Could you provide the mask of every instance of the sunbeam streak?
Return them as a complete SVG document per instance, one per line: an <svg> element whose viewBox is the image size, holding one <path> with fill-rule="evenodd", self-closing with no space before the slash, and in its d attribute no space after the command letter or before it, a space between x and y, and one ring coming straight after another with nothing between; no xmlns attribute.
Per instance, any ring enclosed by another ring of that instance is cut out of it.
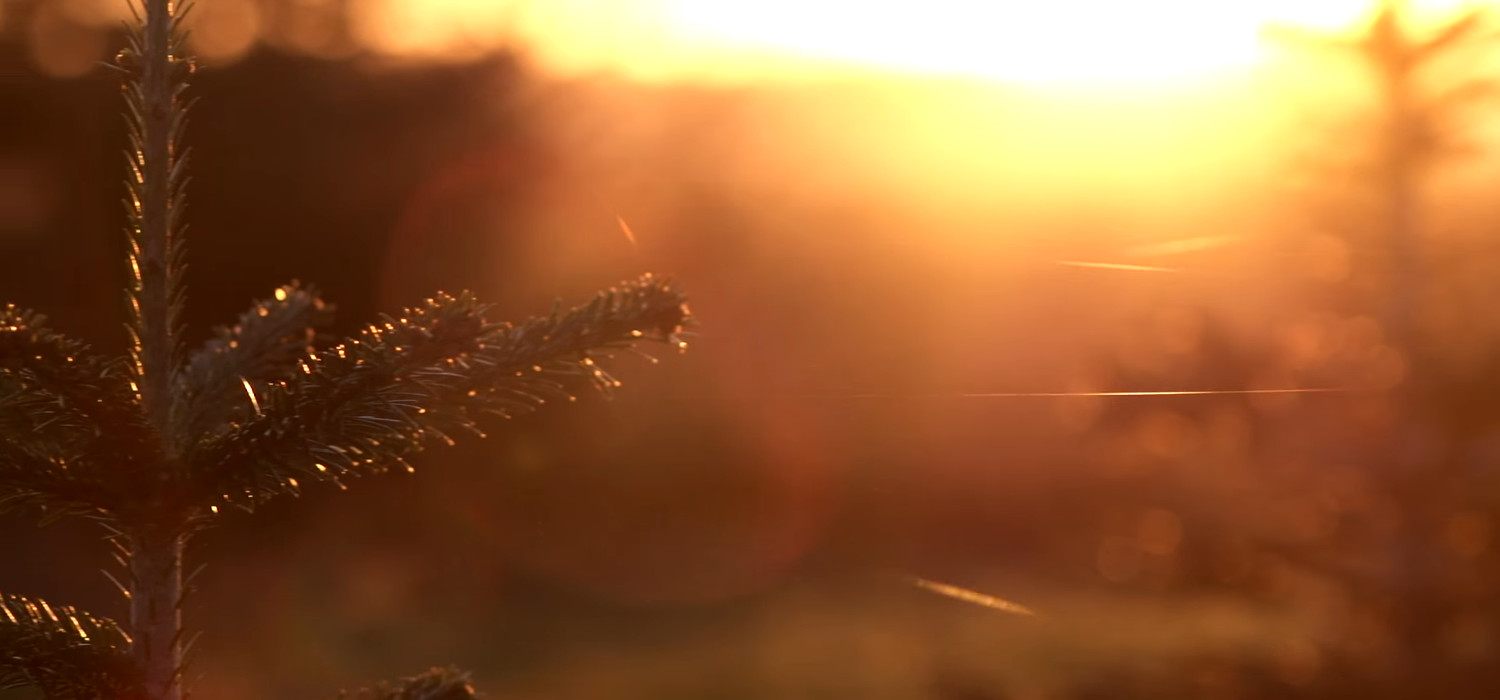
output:
<svg viewBox="0 0 1500 700"><path fill-rule="evenodd" d="M999 611L1034 617L1038 614L1026 606L993 596L968 589L915 576L910 576L908 580L910 584L919 588L947 597Z"/></svg>

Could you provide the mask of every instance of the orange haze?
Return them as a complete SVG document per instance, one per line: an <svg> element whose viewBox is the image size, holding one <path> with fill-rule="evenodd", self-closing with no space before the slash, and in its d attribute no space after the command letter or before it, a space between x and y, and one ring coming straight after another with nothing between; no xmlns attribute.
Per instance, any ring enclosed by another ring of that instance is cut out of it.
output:
<svg viewBox="0 0 1500 700"><path fill-rule="evenodd" d="M1126 3L1115 0L999 0L992 2L937 0L921 3L872 3L849 0L765 0L753 3L694 0L552 0L547 3L487 0L376 0L364 6L358 31L368 44L394 54L436 56L468 53L497 42L514 39L535 49L544 65L564 73L608 71L648 80L694 79L719 81L776 80L854 68L975 77L1034 84L1112 84L1193 80L1256 64L1265 56L1258 32L1267 23L1287 23L1327 30L1350 28L1366 17L1373 3L1368 0L1150 0ZM1418 20L1474 3L1461 0L1417 0L1409 2Z"/></svg>

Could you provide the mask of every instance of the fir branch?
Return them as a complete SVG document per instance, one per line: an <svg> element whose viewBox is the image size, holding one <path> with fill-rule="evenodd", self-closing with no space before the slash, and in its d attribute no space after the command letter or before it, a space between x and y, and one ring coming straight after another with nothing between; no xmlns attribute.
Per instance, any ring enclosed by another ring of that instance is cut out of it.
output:
<svg viewBox="0 0 1500 700"><path fill-rule="evenodd" d="M241 315L234 326L217 328L213 337L190 357L179 380L181 397L174 420L179 453L186 453L192 445L226 429L228 424L248 418L254 406L247 398L245 382L257 385L290 379L298 369L298 361L312 353L317 328L330 320L333 308L320 299L316 290L294 282L276 289L273 298L259 301Z"/></svg>
<svg viewBox="0 0 1500 700"><path fill-rule="evenodd" d="M47 699L114 700L142 697L141 687L130 657L130 639L113 621L88 614L69 607L54 607L41 600L0 593L0 690L35 686Z"/></svg>
<svg viewBox="0 0 1500 700"><path fill-rule="evenodd" d="M96 432L103 428L103 424L131 412L128 374L120 363L93 352L86 343L68 338L46 327L46 316L10 305L0 308L0 375L9 379L19 388L41 392L55 398L59 412L66 411L73 420L92 423L91 431Z"/></svg>
<svg viewBox="0 0 1500 700"><path fill-rule="evenodd" d="M191 499L205 505L226 502L246 508L277 494L295 494L302 481L330 481L407 466L403 458L434 440L451 443L450 431L478 432L473 419L483 412L507 417L535 409L549 397L568 398L569 384L586 383L606 392L619 384L594 362L595 354L642 340L677 342L677 334L689 320L683 296L667 282L649 277L600 293L590 304L518 325L485 321L484 307L469 295L439 296L397 318L387 318L340 345L306 358L292 379L255 388L255 416L196 450L189 458Z"/></svg>
<svg viewBox="0 0 1500 700"><path fill-rule="evenodd" d="M120 501L115 491L93 480L78 478L65 460L46 458L20 452L7 445L0 445L0 513L26 509L39 513L41 522L45 523L65 515L105 517L119 505Z"/></svg>
<svg viewBox="0 0 1500 700"><path fill-rule="evenodd" d="M127 368L120 362L93 353L86 344L65 337L45 327L45 316L9 305L0 310L0 509L25 504L43 506L55 512L93 513L115 508L132 488L130 482L140 466L153 460L153 447L135 405Z"/></svg>
<svg viewBox="0 0 1500 700"><path fill-rule="evenodd" d="M340 700L471 700L479 697L471 684L469 674L450 667L431 669L421 674L392 682L383 682L374 687L340 693Z"/></svg>

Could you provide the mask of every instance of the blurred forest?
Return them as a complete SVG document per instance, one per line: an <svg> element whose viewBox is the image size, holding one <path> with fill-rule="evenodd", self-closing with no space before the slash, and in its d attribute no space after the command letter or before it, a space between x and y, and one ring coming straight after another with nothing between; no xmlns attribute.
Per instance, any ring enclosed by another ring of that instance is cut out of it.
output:
<svg viewBox="0 0 1500 700"><path fill-rule="evenodd" d="M1195 91L1062 97L1022 86L880 74L725 84L550 73L523 46L502 41L440 60L363 42L343 0L200 0L207 37L193 92L189 325L200 335L287 279L316 283L338 307L337 333L438 290L471 289L516 319L647 269L680 279L703 326L689 352L650 369L637 357L615 402L591 399L495 427L489 439L421 455L416 476L383 478L268 506L194 539L189 556L206 563L186 617L203 634L188 671L205 698L295 697L449 663L474 670L476 684L494 698L1320 698L1493 697L1500 692L1500 313L1500 180L1488 84L1485 16L1412 32L1384 13L1344 45L1299 35L1268 71ZM92 0L0 1L0 298L46 312L60 330L115 352L124 347L120 81L97 63L118 50L117 17ZM108 548L90 527L2 519L0 589L110 613L123 607L99 568ZM913 575L1023 603L1035 617L991 610L909 585Z"/></svg>

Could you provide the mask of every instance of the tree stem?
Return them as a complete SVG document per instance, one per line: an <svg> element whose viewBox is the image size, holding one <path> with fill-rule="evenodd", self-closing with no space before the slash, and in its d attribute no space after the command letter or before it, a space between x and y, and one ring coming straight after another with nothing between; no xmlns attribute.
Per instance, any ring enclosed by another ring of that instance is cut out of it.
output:
<svg viewBox="0 0 1500 700"><path fill-rule="evenodd" d="M1423 116L1414 98L1415 69L1420 61L1413 39L1405 34L1405 3L1394 0L1384 0L1388 19L1378 45L1386 47L1385 52L1376 56L1379 66L1386 111L1383 196L1386 206L1385 241L1389 248L1389 290L1386 302L1386 330L1392 343L1411 360L1417 344L1416 320L1420 311L1423 282L1422 252L1420 238L1420 180L1428 149L1421 137Z"/></svg>
<svg viewBox="0 0 1500 700"><path fill-rule="evenodd" d="M183 123L183 108L179 100L186 73L182 57L172 55L178 47L174 24L178 8L173 0L141 0L144 22L135 44L139 52L137 72L127 95L133 114L134 213L132 302L135 337L133 348L141 410L165 449L156 482L155 507L124 530L128 556L132 651L146 700L181 700L181 648L182 551L186 528L183 520L174 516L171 492L177 482L173 409L178 344L177 311L180 284L177 255L183 173L176 141Z"/></svg>
<svg viewBox="0 0 1500 700"><path fill-rule="evenodd" d="M130 624L133 641L132 648L137 666L143 675L144 689L149 700L180 700L182 696L180 672L182 663L181 646L182 553L184 536L178 527L143 526L126 535L129 550Z"/></svg>
<svg viewBox="0 0 1500 700"><path fill-rule="evenodd" d="M137 354L141 399L148 421L166 439L169 424L173 394L171 384L177 342L173 307L175 286L173 263L174 234L175 180L173 171L178 159L174 142L181 110L176 95L181 83L172 57L174 6L173 0L144 0L144 25L139 83L141 103L139 144L140 198L138 205L138 290L136 298L138 327Z"/></svg>

